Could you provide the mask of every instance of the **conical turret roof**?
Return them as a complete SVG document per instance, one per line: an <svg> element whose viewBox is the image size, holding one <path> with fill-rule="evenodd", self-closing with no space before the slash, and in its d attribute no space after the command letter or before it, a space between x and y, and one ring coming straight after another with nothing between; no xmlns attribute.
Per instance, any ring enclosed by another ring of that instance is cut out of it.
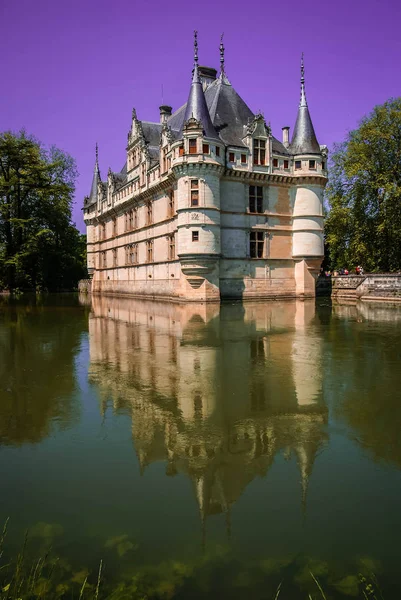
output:
<svg viewBox="0 0 401 600"><path fill-rule="evenodd" d="M97 202L97 195L98 185L101 180L99 165L98 160L98 146L96 143L96 155L94 171L91 188L89 196L87 200L87 207Z"/></svg>
<svg viewBox="0 0 401 600"><path fill-rule="evenodd" d="M320 147L318 142L316 136L310 115L307 103L305 91L304 64L302 55L301 66L301 96L296 123L294 129L290 148L293 155L294 154L320 154Z"/></svg>
<svg viewBox="0 0 401 600"><path fill-rule="evenodd" d="M186 122L193 117L202 124L205 137L218 139L219 137L213 125L209 112L205 98L202 85L199 74L198 65L197 42L197 34L195 31L195 40L194 45L195 51L193 76L188 101L186 107L184 118L180 133L181 134Z"/></svg>

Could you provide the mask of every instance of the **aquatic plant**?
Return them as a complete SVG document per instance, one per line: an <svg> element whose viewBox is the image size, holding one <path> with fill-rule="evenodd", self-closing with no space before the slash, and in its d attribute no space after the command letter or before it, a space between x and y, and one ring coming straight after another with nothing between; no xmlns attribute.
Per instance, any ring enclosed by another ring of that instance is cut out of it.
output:
<svg viewBox="0 0 401 600"><path fill-rule="evenodd" d="M372 568L380 568L376 561L364 558L357 560L354 572L346 571L341 567L330 568L327 562L300 555L293 558L267 558L261 561L240 561L231 554L229 547L216 546L201 555L184 560L171 559L154 564L141 564L132 560L137 555L129 553L138 547L124 534L111 537L104 543L104 549L123 562L124 570L113 569L108 572L102 558L98 567L91 572L87 567L75 568L64 559L52 556L51 548L47 548L45 553L36 560L29 559L27 550L29 537L26 533L20 553L13 559L3 562L8 519L0 535L0 600L78 600L171 600L187 598L226 597L240 600L248 596L254 597L263 590L263 596L272 600L321 600L355 598L362 600L384 600L377 578ZM62 533L59 525L40 523L33 527L35 545L43 539L47 541Z"/></svg>

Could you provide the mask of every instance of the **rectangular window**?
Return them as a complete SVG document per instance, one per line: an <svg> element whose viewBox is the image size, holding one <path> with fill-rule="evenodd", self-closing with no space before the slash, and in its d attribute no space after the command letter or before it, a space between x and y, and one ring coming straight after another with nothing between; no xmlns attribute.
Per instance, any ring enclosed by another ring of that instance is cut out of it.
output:
<svg viewBox="0 0 401 600"><path fill-rule="evenodd" d="M137 264L138 260L137 261L138 257L137 252L138 252L138 248L137 244L133 244L129 246L129 264Z"/></svg>
<svg viewBox="0 0 401 600"><path fill-rule="evenodd" d="M309 160L309 169L312 170L316 170L316 161L314 160Z"/></svg>
<svg viewBox="0 0 401 600"><path fill-rule="evenodd" d="M150 240L146 242L147 248L147 261L148 263L153 262L153 240Z"/></svg>
<svg viewBox="0 0 401 600"><path fill-rule="evenodd" d="M204 142L203 147L203 154L209 154L209 144L205 144Z"/></svg>
<svg viewBox="0 0 401 600"><path fill-rule="evenodd" d="M220 157L220 147L216 146L216 156L219 157Z"/></svg>
<svg viewBox="0 0 401 600"><path fill-rule="evenodd" d="M151 202L149 202L146 206L146 225L151 225L153 221L153 207Z"/></svg>
<svg viewBox="0 0 401 600"><path fill-rule="evenodd" d="M198 242L199 240L199 231L192 231L192 242Z"/></svg>
<svg viewBox="0 0 401 600"><path fill-rule="evenodd" d="M301 169L302 165L300 160L296 160L295 163L295 169L297 170Z"/></svg>
<svg viewBox="0 0 401 600"><path fill-rule="evenodd" d="M129 220L128 213L125 213L124 216L124 230L126 233L129 229Z"/></svg>
<svg viewBox="0 0 401 600"><path fill-rule="evenodd" d="M184 156L184 145L180 145L179 148L179 156Z"/></svg>
<svg viewBox="0 0 401 600"><path fill-rule="evenodd" d="M175 253L175 234L172 234L172 235L168 237L169 249L168 256L169 254L169 260L175 260L176 256Z"/></svg>
<svg viewBox="0 0 401 600"><path fill-rule="evenodd" d="M264 240L264 233L257 231L251 231L250 236L250 258L263 258Z"/></svg>
<svg viewBox="0 0 401 600"><path fill-rule="evenodd" d="M235 160L235 154L232 152L230 152L229 155L229 162L234 162Z"/></svg>
<svg viewBox="0 0 401 600"><path fill-rule="evenodd" d="M259 186L249 186L249 211L252 213L263 213L263 187Z"/></svg>
<svg viewBox="0 0 401 600"><path fill-rule="evenodd" d="M276 158L274 159L273 160L273 167L277 168L279 166L278 159Z"/></svg>
<svg viewBox="0 0 401 600"><path fill-rule="evenodd" d="M106 223L103 223L101 227L102 227L101 234L101 239L104 240L106 239Z"/></svg>
<svg viewBox="0 0 401 600"><path fill-rule="evenodd" d="M288 160L284 160L284 169L288 169L289 167L289 162Z"/></svg>
<svg viewBox="0 0 401 600"><path fill-rule="evenodd" d="M171 191L169 194L168 205L168 217L170 218L174 216L175 212L175 208L174 191Z"/></svg>
<svg viewBox="0 0 401 600"><path fill-rule="evenodd" d="M197 152L197 140L195 139L189 139L189 154L196 154Z"/></svg>
<svg viewBox="0 0 401 600"><path fill-rule="evenodd" d="M253 148L253 160L255 165L265 165L266 155L266 141L264 140L258 139L254 139Z"/></svg>
<svg viewBox="0 0 401 600"><path fill-rule="evenodd" d="M247 158L246 154L241 154L241 164L246 164L247 162Z"/></svg>
<svg viewBox="0 0 401 600"><path fill-rule="evenodd" d="M113 267L117 267L117 249L113 249L112 251L113 255Z"/></svg>
<svg viewBox="0 0 401 600"><path fill-rule="evenodd" d="M107 260L106 251L104 251L101 253L102 261L102 266L103 268L107 268Z"/></svg>
<svg viewBox="0 0 401 600"><path fill-rule="evenodd" d="M132 210L133 218L133 229L139 228L138 227L138 211L137 207Z"/></svg>
<svg viewBox="0 0 401 600"><path fill-rule="evenodd" d="M190 197L191 206L199 206L199 180L192 179L190 183L190 189L191 199Z"/></svg>

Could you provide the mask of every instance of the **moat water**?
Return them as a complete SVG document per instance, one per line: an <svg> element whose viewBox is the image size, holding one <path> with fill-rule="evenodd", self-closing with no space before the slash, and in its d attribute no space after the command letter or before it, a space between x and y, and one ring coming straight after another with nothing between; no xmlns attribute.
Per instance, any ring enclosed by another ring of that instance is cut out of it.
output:
<svg viewBox="0 0 401 600"><path fill-rule="evenodd" d="M0 520L9 519L3 562L19 552L29 529L26 554L33 558L47 553L60 557L58 578L65 580L69 599L88 571L90 582L96 581L98 564L103 561L103 584L107 594L119 584L112 598L278 598L285 600L304 598L400 598L401 480L401 308L375 305L331 305L329 300L187 306L122 299L79 298L71 295L0 303ZM368 584L373 594L363 596Z"/></svg>

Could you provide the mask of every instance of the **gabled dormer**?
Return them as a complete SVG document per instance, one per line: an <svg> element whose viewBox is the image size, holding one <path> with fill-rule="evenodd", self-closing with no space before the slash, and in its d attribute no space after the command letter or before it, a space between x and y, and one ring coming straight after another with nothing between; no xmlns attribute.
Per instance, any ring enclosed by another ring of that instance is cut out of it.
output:
<svg viewBox="0 0 401 600"><path fill-rule="evenodd" d="M243 141L249 148L252 158L252 167L257 169L267 167L270 165L271 151L271 129L266 123L263 115L259 113L248 123Z"/></svg>

